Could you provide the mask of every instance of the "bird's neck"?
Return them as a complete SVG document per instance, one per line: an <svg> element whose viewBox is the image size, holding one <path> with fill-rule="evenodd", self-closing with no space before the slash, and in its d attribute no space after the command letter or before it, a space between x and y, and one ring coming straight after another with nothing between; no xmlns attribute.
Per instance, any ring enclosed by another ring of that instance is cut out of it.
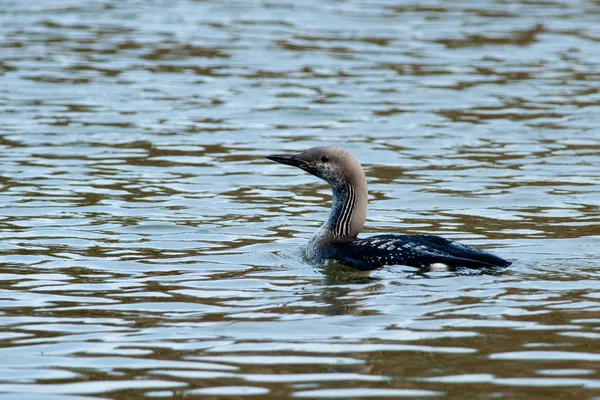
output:
<svg viewBox="0 0 600 400"><path fill-rule="evenodd" d="M353 184L346 182L333 186L333 197L331 210L328 219L322 227L331 232L331 240L338 242L349 242L355 240L357 236L360 232L366 220L366 215L368 198L366 181Z"/></svg>

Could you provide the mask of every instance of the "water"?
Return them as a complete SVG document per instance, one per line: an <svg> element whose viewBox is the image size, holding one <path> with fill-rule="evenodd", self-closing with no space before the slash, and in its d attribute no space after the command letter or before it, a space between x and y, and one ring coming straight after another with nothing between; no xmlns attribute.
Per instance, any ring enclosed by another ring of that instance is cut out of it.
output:
<svg viewBox="0 0 600 400"><path fill-rule="evenodd" d="M600 264L600 89L600 5L593 1L482 1L478 2L314 1L25 1L4 1L0 9L0 285L0 395L9 400L185 398L506 398L511 399L600 398ZM369 182L370 208L365 232L435 233L484 248L516 262L510 270L500 275L467 276L450 273L418 273L407 267L386 268L366 275L338 266L314 266L303 260L302 247L328 213L329 189L313 177L261 158L266 154L301 150L320 144L342 144L363 163Z"/></svg>

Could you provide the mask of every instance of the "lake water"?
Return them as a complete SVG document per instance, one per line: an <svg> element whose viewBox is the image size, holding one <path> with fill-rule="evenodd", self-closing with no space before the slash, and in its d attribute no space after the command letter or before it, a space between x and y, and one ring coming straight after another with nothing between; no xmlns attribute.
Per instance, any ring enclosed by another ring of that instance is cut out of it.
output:
<svg viewBox="0 0 600 400"><path fill-rule="evenodd" d="M265 398L600 399L600 3L596 1L314 1L158 1L35 1L0 1L0 397L4 400L64 400L184 398ZM419 272L407 267L388 267L366 275L337 265L322 266L306 263L302 247L328 214L330 189L311 175L264 159L265 154L297 151L324 144L344 145L363 163L370 188L370 209L364 234L401 232L438 234L492 251L515 264L503 274L478 276Z"/></svg>

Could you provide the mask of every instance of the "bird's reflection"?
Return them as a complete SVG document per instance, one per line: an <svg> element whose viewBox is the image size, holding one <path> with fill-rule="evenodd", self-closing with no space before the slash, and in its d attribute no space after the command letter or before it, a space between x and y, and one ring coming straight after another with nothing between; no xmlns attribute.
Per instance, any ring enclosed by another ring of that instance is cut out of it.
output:
<svg viewBox="0 0 600 400"><path fill-rule="evenodd" d="M321 299L329 305L323 311L325 315L362 315L367 312L361 309L360 304L361 298L357 296L353 296L352 292L357 290L357 285L361 285L360 288L367 289L367 285L375 283L380 279L372 277L369 272L359 271L334 262L328 262L322 269L325 278L323 282Z"/></svg>

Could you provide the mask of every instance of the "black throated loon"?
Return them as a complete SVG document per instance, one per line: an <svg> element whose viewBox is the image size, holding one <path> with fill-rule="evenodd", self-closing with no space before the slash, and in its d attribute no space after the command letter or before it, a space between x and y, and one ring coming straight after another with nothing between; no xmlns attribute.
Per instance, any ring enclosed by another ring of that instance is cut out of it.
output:
<svg viewBox="0 0 600 400"><path fill-rule="evenodd" d="M425 235L409 235L387 234L358 239L357 236L365 223L368 199L366 179L360 163L347 151L338 147L315 147L301 153L292 155L275 155L265 156L270 160L297 167L324 180L333 188L333 199L329 218L310 240L307 246L307 256L311 261L318 262L333 260L360 270L372 270L385 265L404 265L416 267L429 267L433 269L455 269L460 267L479 268L508 267L511 263L490 253L437 236Z"/></svg>

